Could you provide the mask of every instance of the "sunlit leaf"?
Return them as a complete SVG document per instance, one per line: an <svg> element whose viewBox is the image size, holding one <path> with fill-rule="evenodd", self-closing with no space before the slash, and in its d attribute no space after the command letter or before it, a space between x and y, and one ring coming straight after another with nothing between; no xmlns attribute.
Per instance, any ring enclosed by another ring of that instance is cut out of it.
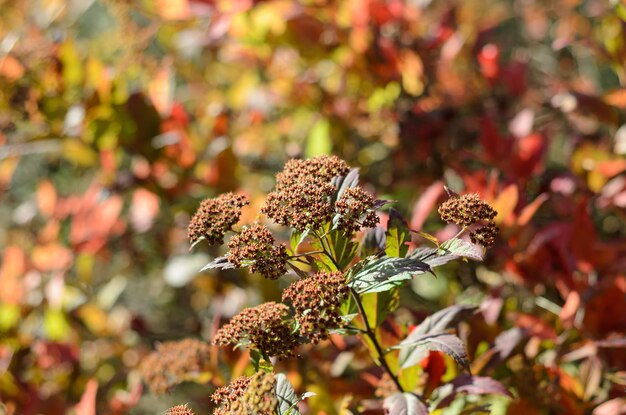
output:
<svg viewBox="0 0 626 415"><path fill-rule="evenodd" d="M398 393L385 398L383 405L384 410L385 408L385 413L389 415L428 415L429 413L428 409L419 399L416 395L409 393Z"/></svg>
<svg viewBox="0 0 626 415"><path fill-rule="evenodd" d="M440 351L452 357L460 366L469 371L469 363L466 351L464 345L456 335L442 333L438 334L426 335L419 336L414 339L407 338L397 345L391 348L401 350L400 357L400 363L402 368L409 367L418 364L423 358L422 350L436 351Z"/></svg>
<svg viewBox="0 0 626 415"><path fill-rule="evenodd" d="M398 211L392 208L389 212L389 218L387 223L386 242L386 246L385 251L388 256L393 257L405 257L408 251L408 247L407 242L411 242L410 233L407 224Z"/></svg>
<svg viewBox="0 0 626 415"><path fill-rule="evenodd" d="M281 373L276 375L276 393L278 400L278 405L277 410L279 415L296 415L300 414L297 407L297 404L300 400L296 394L293 387L285 375Z"/></svg>
<svg viewBox="0 0 626 415"><path fill-rule="evenodd" d="M380 258L373 258L365 259L360 270L349 276L348 284L360 294L386 291L394 287L400 286L405 281L410 279L414 276L430 271L430 266L423 262L410 258L398 258L385 256Z"/></svg>

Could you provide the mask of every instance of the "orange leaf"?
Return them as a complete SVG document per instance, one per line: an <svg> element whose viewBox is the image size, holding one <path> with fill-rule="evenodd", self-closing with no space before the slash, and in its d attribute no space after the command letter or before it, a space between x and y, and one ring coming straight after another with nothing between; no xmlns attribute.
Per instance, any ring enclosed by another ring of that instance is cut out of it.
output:
<svg viewBox="0 0 626 415"><path fill-rule="evenodd" d="M57 198L57 193L55 188L53 184L48 180L44 180L39 183L36 196L37 205L40 212L43 216L50 217L54 214Z"/></svg>
<svg viewBox="0 0 626 415"><path fill-rule="evenodd" d="M511 184L503 190L492 204L493 207L498 213L494 221L498 224L504 223L509 224L511 221L510 217L511 217L518 202L519 192L517 185Z"/></svg>
<svg viewBox="0 0 626 415"><path fill-rule="evenodd" d="M14 246L7 246L4 250L2 265L0 269L0 294L0 302L15 305L19 304L24 293L22 284L20 278L24 273L26 269L26 257L24 252L20 247Z"/></svg>
<svg viewBox="0 0 626 415"><path fill-rule="evenodd" d="M87 382L85 390L79 402L75 407L75 415L96 415L96 399L98 384L95 379L91 379Z"/></svg>
<svg viewBox="0 0 626 415"><path fill-rule="evenodd" d="M32 252L31 257L34 266L41 271L64 270L70 266L73 258L72 253L68 248L56 243L48 243L50 244L40 245L35 247Z"/></svg>
<svg viewBox="0 0 626 415"><path fill-rule="evenodd" d="M532 202L523 208L517 220L517 226L523 226L527 225L530 220L534 215L539 208L548 198L548 194L542 193Z"/></svg>

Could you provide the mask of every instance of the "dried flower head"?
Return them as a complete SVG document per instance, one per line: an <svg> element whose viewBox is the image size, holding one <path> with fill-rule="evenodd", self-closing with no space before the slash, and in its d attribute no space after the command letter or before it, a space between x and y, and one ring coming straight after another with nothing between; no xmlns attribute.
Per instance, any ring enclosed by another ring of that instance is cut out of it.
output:
<svg viewBox="0 0 626 415"><path fill-rule="evenodd" d="M205 239L210 245L219 244L223 243L224 234L231 229L233 225L239 221L242 207L249 204L248 199L243 195L235 194L230 192L211 199L205 199L191 219L188 229L188 237L192 245L201 239Z"/></svg>
<svg viewBox="0 0 626 415"><path fill-rule="evenodd" d="M478 194L473 193L460 196L461 197L451 197L439 207L438 211L442 219L448 223L454 223L462 227L467 227L480 221L490 222L494 219L497 213L490 205L480 199Z"/></svg>
<svg viewBox="0 0 626 415"><path fill-rule="evenodd" d="M493 222L489 222L488 224L477 229L470 233L470 239L472 243L479 244L487 248L492 247L495 243L495 239L499 231L498 227Z"/></svg>
<svg viewBox="0 0 626 415"><path fill-rule="evenodd" d="M295 311L295 317L299 325L300 334L304 337L308 337L314 344L329 337L329 330L340 327L342 322L339 310L342 303L349 295L349 290L346 284L344 275L340 272L318 272L312 276L295 282L288 287L283 293L283 301L291 303Z"/></svg>
<svg viewBox="0 0 626 415"><path fill-rule="evenodd" d="M227 256L228 261L238 267L245 266L250 266L250 271L259 273L269 279L276 279L283 275L287 272L286 265L288 258L285 245L275 246L273 236L268 228L260 224L253 224L252 226L244 228L240 233L232 237L228 244L230 250Z"/></svg>
<svg viewBox="0 0 626 415"><path fill-rule="evenodd" d="M205 365L209 358L210 351L210 347L207 343L193 339L185 339L180 341L167 342L157 345L156 351L147 356L143 361L140 367L140 371L145 382L153 393L158 394L162 394L168 391L172 387L182 382L191 374L196 374L201 372L205 369Z"/></svg>
<svg viewBox="0 0 626 415"><path fill-rule="evenodd" d="M184 405L179 405L169 408L165 414L166 415L194 415L193 411L186 404Z"/></svg>
<svg viewBox="0 0 626 415"><path fill-rule="evenodd" d="M274 374L261 371L250 377L240 377L227 386L219 389L212 395L212 400L221 406L213 412L214 415L246 415L250 414L269 415L276 413L278 402L276 394L276 380Z"/></svg>
<svg viewBox="0 0 626 415"><path fill-rule="evenodd" d="M249 413L263 415L271 415L277 412L278 401L276 391L276 379L273 373L265 372L261 371L252 376L250 383L243 397L244 404Z"/></svg>
<svg viewBox="0 0 626 415"><path fill-rule="evenodd" d="M331 199L337 189L331 182L335 176L347 174L349 168L345 162L335 156L321 156L312 159L304 160L293 159L287 162L283 171L277 174L275 190L267 196L262 212L278 223L302 231L308 228L318 228L325 223L330 221L334 214L334 210Z"/></svg>
<svg viewBox="0 0 626 415"><path fill-rule="evenodd" d="M260 351L268 355L281 357L293 355L294 350L298 344L298 340L291 328L291 323L288 319L289 309L286 305L273 302L268 302L252 308L246 308L231 319L229 323L219 329L213 341L217 345L242 344Z"/></svg>
<svg viewBox="0 0 626 415"><path fill-rule="evenodd" d="M229 385L217 389L210 398L221 407L213 413L216 414L227 414L238 413L239 410L243 409L243 405L241 399L246 391L250 383L251 377L241 376L232 381Z"/></svg>
<svg viewBox="0 0 626 415"><path fill-rule="evenodd" d="M346 233L351 234L357 231L362 227L373 228L379 223L379 219L374 210L375 200L373 196L359 186L346 189L336 204L336 210L339 215L337 226Z"/></svg>

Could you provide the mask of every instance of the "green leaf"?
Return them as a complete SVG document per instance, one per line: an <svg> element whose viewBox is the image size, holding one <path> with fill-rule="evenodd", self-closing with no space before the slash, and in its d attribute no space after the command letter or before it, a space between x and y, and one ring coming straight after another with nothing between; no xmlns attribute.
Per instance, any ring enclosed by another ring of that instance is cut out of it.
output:
<svg viewBox="0 0 626 415"><path fill-rule="evenodd" d="M297 405L300 400L296 394L294 388L284 374L276 374L276 387L275 391L278 399L278 404L277 411L279 415L296 415L301 413L298 410Z"/></svg>
<svg viewBox="0 0 626 415"><path fill-rule="evenodd" d="M418 364L423 358L422 350L435 351L440 351L450 356L461 366L469 372L469 362L465 348L461 340L455 335L444 333L429 335L422 336L416 339L406 339L396 346L391 347L391 349L401 349L400 358L401 367L404 368Z"/></svg>
<svg viewBox="0 0 626 415"><path fill-rule="evenodd" d="M453 238L442 243L439 250L440 254L449 254L454 255L458 257L462 257L471 259L477 261L482 261L484 254L482 250L475 245L470 242L457 238Z"/></svg>
<svg viewBox="0 0 626 415"><path fill-rule="evenodd" d="M411 241L410 232L407 223L396 209L391 208L389 212L389 218L387 223L386 242L386 247L385 251L388 256L393 257L405 257L408 251L408 246L406 243Z"/></svg>
<svg viewBox="0 0 626 415"><path fill-rule="evenodd" d="M329 243L330 253L338 264L341 270L345 269L353 260L358 250L359 245L350 239L345 237L341 232L334 230L329 232L326 238Z"/></svg>
<svg viewBox="0 0 626 415"><path fill-rule="evenodd" d="M330 124L328 120L323 118L318 120L312 129L307 140L305 154L307 158L316 157L314 156L330 154L332 151L332 142L330 138Z"/></svg>
<svg viewBox="0 0 626 415"><path fill-rule="evenodd" d="M393 288L402 285L403 281L411 279L413 276L432 271L427 263L411 258L398 258L385 256L380 258L368 258L362 261L361 266L355 267L354 272L348 278L348 285L356 290L358 294L388 291Z"/></svg>
<svg viewBox="0 0 626 415"><path fill-rule="evenodd" d="M290 246L293 253L295 254L297 251L298 246L306 239L309 234L309 230L305 230L304 232L299 231L295 229L292 229L290 237Z"/></svg>
<svg viewBox="0 0 626 415"><path fill-rule="evenodd" d="M372 326L376 327L380 326L387 316L390 313L396 310L399 304L400 297L398 287L383 292L367 293L362 296L362 303L369 322Z"/></svg>
<svg viewBox="0 0 626 415"><path fill-rule="evenodd" d="M49 340L58 341L65 340L70 335L71 327L65 315L62 310L52 309L47 309L44 314L44 319L43 326L45 335Z"/></svg>

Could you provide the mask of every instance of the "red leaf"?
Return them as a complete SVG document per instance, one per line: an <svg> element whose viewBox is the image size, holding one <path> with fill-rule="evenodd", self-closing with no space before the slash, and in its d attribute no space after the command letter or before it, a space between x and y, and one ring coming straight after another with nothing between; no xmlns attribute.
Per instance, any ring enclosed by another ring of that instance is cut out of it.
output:
<svg viewBox="0 0 626 415"><path fill-rule="evenodd" d="M95 379L90 379L87 383L85 390L79 402L75 407L75 415L96 415L96 399L98 384Z"/></svg>

